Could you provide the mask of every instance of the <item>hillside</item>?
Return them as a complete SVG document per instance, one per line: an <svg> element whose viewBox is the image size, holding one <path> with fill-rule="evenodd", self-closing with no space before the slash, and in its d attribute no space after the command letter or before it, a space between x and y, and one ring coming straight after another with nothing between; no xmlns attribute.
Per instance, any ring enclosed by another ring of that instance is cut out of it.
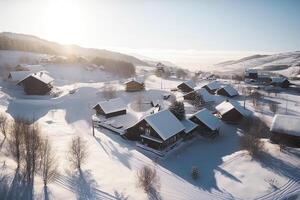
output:
<svg viewBox="0 0 300 200"><path fill-rule="evenodd" d="M6 32L2 32L4 33L0 33L0 50L12 50L32 52L46 54L61 55L65 56L70 55L75 55L87 57L99 57L107 59L118 60L132 63L135 65L148 65L147 63L135 57L127 55L102 49L85 48L75 45L62 45L58 43L52 42L30 35L21 34Z"/></svg>
<svg viewBox="0 0 300 200"><path fill-rule="evenodd" d="M271 55L256 55L243 58L238 60L232 61L228 61L216 64L214 68L218 71L224 71L228 72L233 71L243 71L247 68L255 68L259 70L269 71L279 73L290 77L292 76L296 76L300 74L300 51L294 51L296 52L291 52L275 54Z"/></svg>

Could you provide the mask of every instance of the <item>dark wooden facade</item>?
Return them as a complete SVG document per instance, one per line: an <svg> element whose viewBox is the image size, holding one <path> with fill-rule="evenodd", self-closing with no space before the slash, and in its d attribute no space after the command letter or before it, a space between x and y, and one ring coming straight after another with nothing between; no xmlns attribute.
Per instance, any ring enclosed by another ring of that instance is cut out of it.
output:
<svg viewBox="0 0 300 200"><path fill-rule="evenodd" d="M189 86L185 83L182 83L176 87L181 91L186 93L194 91L194 89Z"/></svg>
<svg viewBox="0 0 300 200"><path fill-rule="evenodd" d="M99 104L97 104L93 109L95 110L97 115L102 115L106 117L107 118L113 117L126 114L126 109L113 112L109 113L105 113Z"/></svg>
<svg viewBox="0 0 300 200"><path fill-rule="evenodd" d="M204 88L211 94L216 94L214 93L218 90L216 89L212 89L214 90L210 89L206 84L205 86L202 87Z"/></svg>
<svg viewBox="0 0 300 200"><path fill-rule="evenodd" d="M284 88L288 88L290 84L289 80L287 79L283 80L285 81L279 82L271 82L271 85Z"/></svg>
<svg viewBox="0 0 300 200"><path fill-rule="evenodd" d="M133 126L127 129L125 134L124 135L127 139L132 140L139 141L144 145L157 150L162 150L169 146L169 145L173 144L177 141L184 135L184 131L182 131L167 139L168 140L163 140L160 136L146 121L147 120L142 120Z"/></svg>
<svg viewBox="0 0 300 200"><path fill-rule="evenodd" d="M221 88L217 90L216 93L216 94L224 96L231 97L237 96L238 95L233 95L233 96L228 93L224 88Z"/></svg>
<svg viewBox="0 0 300 200"><path fill-rule="evenodd" d="M183 96L184 100L195 100L196 96L198 95L196 91L191 91L193 92L190 92L186 94Z"/></svg>
<svg viewBox="0 0 300 200"><path fill-rule="evenodd" d="M225 113L221 115L221 119L227 122L232 123L236 123L240 122L243 118L243 116L239 111L234 108L232 108L232 109Z"/></svg>
<svg viewBox="0 0 300 200"><path fill-rule="evenodd" d="M196 129L198 133L199 133L204 136L213 137L217 136L218 134L219 136L219 130L212 130L206 125L196 117L194 116L190 118L190 120L198 125Z"/></svg>
<svg viewBox="0 0 300 200"><path fill-rule="evenodd" d="M144 83L141 83L133 80L126 83L126 91L131 92L140 91L145 89L145 87Z"/></svg>
<svg viewBox="0 0 300 200"><path fill-rule="evenodd" d="M258 73L256 72L248 72L246 76L244 77L246 78L253 79L257 79L258 77Z"/></svg>
<svg viewBox="0 0 300 200"><path fill-rule="evenodd" d="M270 139L271 139L272 142L276 143L283 144L293 147L300 148L300 137L298 136L293 135L289 135L284 133L273 132Z"/></svg>
<svg viewBox="0 0 300 200"><path fill-rule="evenodd" d="M47 84L40 80L33 77L34 76L30 76L28 77L17 84L23 86L24 90L27 95L44 95L50 92L53 87L51 84L52 83Z"/></svg>

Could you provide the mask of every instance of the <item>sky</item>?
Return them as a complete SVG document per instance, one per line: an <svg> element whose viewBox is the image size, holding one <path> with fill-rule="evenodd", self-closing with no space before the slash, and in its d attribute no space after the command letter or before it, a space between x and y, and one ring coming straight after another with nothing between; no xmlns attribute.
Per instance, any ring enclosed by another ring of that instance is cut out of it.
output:
<svg viewBox="0 0 300 200"><path fill-rule="evenodd" d="M36 35L42 38L64 44L76 44L81 46L113 50L154 59L167 60L179 65L183 65L188 67L196 65L209 65L221 61L235 59L258 53L263 54L300 50L300 42L299 38L300 32L300 1L295 0L170 0L0 0L0 32L5 31Z"/></svg>

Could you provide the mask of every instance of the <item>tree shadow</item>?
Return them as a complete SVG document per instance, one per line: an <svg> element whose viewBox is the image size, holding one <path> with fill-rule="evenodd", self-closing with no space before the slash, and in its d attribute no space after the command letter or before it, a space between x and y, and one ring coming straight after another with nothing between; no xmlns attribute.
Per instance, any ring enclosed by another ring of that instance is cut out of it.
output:
<svg viewBox="0 0 300 200"><path fill-rule="evenodd" d="M124 194L117 191L114 191L114 193L116 200L128 200L129 198L129 196Z"/></svg>
<svg viewBox="0 0 300 200"><path fill-rule="evenodd" d="M148 199L151 200L162 200L162 198L158 190L154 187L150 187L149 191L147 193Z"/></svg>

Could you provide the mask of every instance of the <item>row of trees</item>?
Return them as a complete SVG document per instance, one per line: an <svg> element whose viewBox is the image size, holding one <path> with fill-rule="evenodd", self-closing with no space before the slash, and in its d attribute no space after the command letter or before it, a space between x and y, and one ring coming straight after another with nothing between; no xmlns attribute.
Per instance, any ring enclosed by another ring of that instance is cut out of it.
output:
<svg viewBox="0 0 300 200"><path fill-rule="evenodd" d="M57 172L58 162L49 139L41 137L41 130L37 124L22 118L15 118L11 124L4 114L0 114L0 130L4 136L4 140L7 140L7 150L8 152L16 162L17 166L14 180L9 191L2 188L1 187L6 184L0 184L2 195L7 197L7 199L17 199L21 197L25 199L32 199L33 195L34 178L36 174L40 175L44 184L44 189L47 189L47 184L56 178ZM86 143L79 137L77 137L72 139L69 149L68 158L72 167L81 171L81 166L86 160L88 155ZM15 185L16 182L21 183L25 189L20 192L14 191ZM3 183L4 179L0 182Z"/></svg>

